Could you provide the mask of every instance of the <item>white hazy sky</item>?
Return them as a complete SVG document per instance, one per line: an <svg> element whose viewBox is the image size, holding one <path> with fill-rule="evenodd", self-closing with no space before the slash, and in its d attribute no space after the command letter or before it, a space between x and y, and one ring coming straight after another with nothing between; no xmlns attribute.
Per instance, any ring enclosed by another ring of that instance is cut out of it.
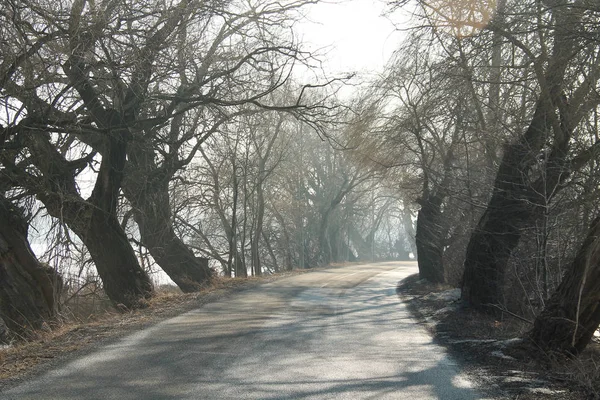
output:
<svg viewBox="0 0 600 400"><path fill-rule="evenodd" d="M326 52L324 56L320 57L324 62L324 67L331 73L336 74L355 71L364 74L369 74L381 72L386 61L397 47L402 34L398 32L391 21L382 15L385 10L385 3L381 0L341 0L315 4L309 11L307 20L301 22L298 26L298 32L308 48L312 51Z"/></svg>

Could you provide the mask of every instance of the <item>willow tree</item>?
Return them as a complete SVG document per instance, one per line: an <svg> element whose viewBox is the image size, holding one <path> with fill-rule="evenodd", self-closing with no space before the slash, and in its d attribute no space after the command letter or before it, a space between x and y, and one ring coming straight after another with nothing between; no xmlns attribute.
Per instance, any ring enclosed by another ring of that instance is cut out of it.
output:
<svg viewBox="0 0 600 400"><path fill-rule="evenodd" d="M305 108L300 88L293 103L280 105L261 101L265 96L280 88L290 75L293 64L309 56L299 51L291 32L294 18L290 15L307 2L261 2L250 5L233 2L207 2L188 0L166 4L159 2L89 2L81 0L70 3L42 3L26 9L10 2L10 14L3 14L3 52L6 56L1 66L0 90L8 113L3 123L3 141L7 150L3 157L4 172L14 183L42 201L51 215L62 220L78 235L88 248L109 295L114 301L133 307L152 292L150 280L140 267L117 217L117 207L122 189L132 206L142 242L167 274L185 291L197 290L212 275L206 260L198 257L178 238L173 227L168 193L171 179L192 160L205 139L217 130L224 121L249 109L281 107L300 114ZM91 193L86 193L81 182L95 178Z"/></svg>
<svg viewBox="0 0 600 400"><path fill-rule="evenodd" d="M420 207L417 214L415 241L418 259L419 273L422 278L438 283L445 282L444 253L453 234L451 222L454 214L464 215L464 206L473 200L473 190L469 190L476 174L467 171L478 165L478 156L473 155L482 152L473 133L477 118L472 106L473 101L460 67L447 56L445 48L432 40L427 31L415 30L409 35L387 67L386 75L373 84L373 88L364 95L359 108L360 112L353 129L357 132L353 144L367 161L389 171L398 178L396 183L405 198L409 198ZM461 197L463 204L459 207L449 207L450 196Z"/></svg>
<svg viewBox="0 0 600 400"><path fill-rule="evenodd" d="M83 241L93 258L107 294L115 302L130 307L139 306L152 292L152 284L145 271L140 267L116 214L128 143L131 138L131 126L135 120L152 73L148 67L157 48L170 35L177 19L175 15L162 27L156 27L139 46L144 56L129 66L131 78L118 96L106 97L105 81L91 71L92 53L102 50L97 42L110 23L108 18L117 4L107 4L106 14L83 0L68 4L45 4L32 8L21 8L11 3L11 18L5 18L2 31L9 48L2 70L3 103L13 112L7 113L3 133L5 150L2 155L3 171L15 186L20 186L43 202L49 214L64 221ZM84 200L75 177L92 162L98 173L90 195ZM86 146L77 139L78 134L94 136L94 146L102 152L101 160L94 159L99 152Z"/></svg>
<svg viewBox="0 0 600 400"><path fill-rule="evenodd" d="M544 204L558 192L573 173L582 167L593 154L589 149L595 145L582 138L581 121L599 105L596 88L600 71L598 65L598 43L594 32L597 26L589 23L598 18L598 6L586 1L555 0L542 3L508 4L502 19L490 22L487 29L501 35L515 54L514 60L519 59L531 70L536 84L531 86L534 100L524 105L523 113L527 122L518 136L505 146L496 176L492 195L486 209L472 235L467 250L463 283L463 298L479 309L490 310L489 305L504 304L503 289L506 266L523 233L539 216Z"/></svg>

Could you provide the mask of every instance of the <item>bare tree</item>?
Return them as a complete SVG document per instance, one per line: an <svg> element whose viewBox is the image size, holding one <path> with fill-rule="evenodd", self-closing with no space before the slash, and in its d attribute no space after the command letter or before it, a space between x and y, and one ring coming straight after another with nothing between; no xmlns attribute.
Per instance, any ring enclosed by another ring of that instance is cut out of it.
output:
<svg viewBox="0 0 600 400"><path fill-rule="evenodd" d="M511 144L506 145L495 180L493 193L486 210L472 236L467 249L463 287L463 298L482 310L491 304L504 304L502 289L507 263L525 228L530 226L543 208L544 200L540 198L541 193L556 193L573 172L581 168L583 159L589 159L592 148L574 152L572 145L581 132L579 124L598 104L598 97L594 89L597 83L596 41L590 39L587 22L588 13L598 13L597 9L585 2L555 1L526 14L515 10L504 15L506 20L490 24L490 29L501 34L521 53L533 69L538 87L535 102L529 114L530 119L522 134ZM520 25L529 25L530 29L539 33L540 41L531 43L527 34L509 33L505 27L514 21Z"/></svg>
<svg viewBox="0 0 600 400"><path fill-rule="evenodd" d="M9 12L3 15L6 57L1 67L1 88L7 112L2 133L4 176L12 184L22 187L42 201L51 215L67 223L88 247L110 298L129 307L144 304L141 300L152 292L151 282L139 265L115 214L122 187L132 205L142 242L165 271L186 291L197 290L211 275L206 260L195 256L177 236L173 227L168 193L170 180L192 160L203 142L233 115L257 109L281 108L304 119L311 108L305 105L304 97L309 87L300 88L291 104L271 104L262 100L287 82L294 64L310 56L299 51L291 30L294 14L306 1L279 3L262 2L252 5L183 1L167 5L157 2L109 2L93 3L82 0L69 4L39 4L28 9L9 1ZM85 197L79 183L90 176L96 177L91 196Z"/></svg>
<svg viewBox="0 0 600 400"><path fill-rule="evenodd" d="M548 301L543 311L537 316L533 329L528 335L542 350L558 351L574 355L581 353L591 340L600 323L600 217L597 217L591 224L588 234L560 285Z"/></svg>

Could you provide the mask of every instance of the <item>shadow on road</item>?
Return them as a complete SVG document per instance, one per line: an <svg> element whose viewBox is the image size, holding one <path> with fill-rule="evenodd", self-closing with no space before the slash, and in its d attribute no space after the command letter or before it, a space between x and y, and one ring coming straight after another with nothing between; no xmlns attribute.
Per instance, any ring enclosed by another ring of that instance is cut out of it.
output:
<svg viewBox="0 0 600 400"><path fill-rule="evenodd" d="M37 382L17 388L6 394L15 399L165 399L406 399L474 399L479 398L446 354L412 318L396 296L395 287L398 280L414 271L395 268L394 273L384 273L357 286L348 285L329 288L306 279L296 286L293 279L280 286L275 285L252 291L189 313L146 330L108 347L104 352L91 355L43 377Z"/></svg>

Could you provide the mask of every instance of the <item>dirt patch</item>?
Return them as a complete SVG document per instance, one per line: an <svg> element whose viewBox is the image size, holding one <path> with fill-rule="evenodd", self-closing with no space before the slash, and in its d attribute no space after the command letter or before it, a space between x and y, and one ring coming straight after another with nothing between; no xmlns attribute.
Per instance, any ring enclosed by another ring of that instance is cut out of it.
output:
<svg viewBox="0 0 600 400"><path fill-rule="evenodd" d="M398 293L407 303L411 311L421 321L434 336L436 341L447 348L452 355L461 361L469 373L481 382L481 387L489 389L490 395L506 399L525 400L550 399L564 400L585 399L600 399L600 346L593 342L582 355L574 360L542 353L528 341L521 339L531 327L530 323L507 314L501 321L478 313L464 306L460 299L460 290L441 285L434 285L419 279L417 274L399 282Z"/></svg>
<svg viewBox="0 0 600 400"><path fill-rule="evenodd" d="M101 345L106 344L119 338L190 310L198 308L205 304L216 301L231 294L256 287L258 285L307 271L302 269L291 272L243 279L216 279L211 286L200 292L189 294L183 294L176 288L159 290L154 298L150 300L147 308L126 312L109 311L99 314L90 315L86 320L64 322L39 333L37 340L33 341L15 343L11 346L0 347L0 391L16 385L29 377L38 375L59 364L91 352Z"/></svg>

